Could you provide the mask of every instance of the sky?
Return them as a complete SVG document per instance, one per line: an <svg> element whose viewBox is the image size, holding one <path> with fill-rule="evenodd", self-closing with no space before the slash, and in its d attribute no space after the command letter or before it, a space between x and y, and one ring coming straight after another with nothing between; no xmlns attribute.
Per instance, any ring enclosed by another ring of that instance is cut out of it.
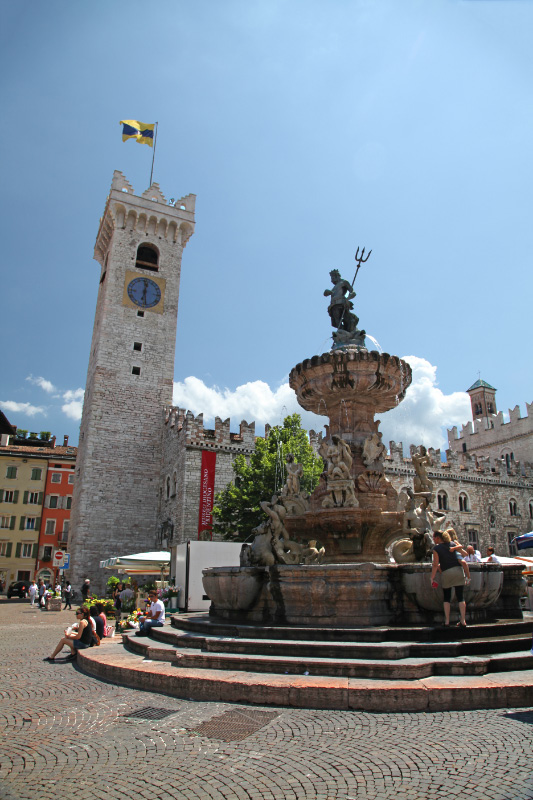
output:
<svg viewBox="0 0 533 800"><path fill-rule="evenodd" d="M196 230L183 253L173 399L211 423L215 415L230 417L233 431L242 419L255 420L257 434L298 408L287 381L292 366L331 347L331 330L324 293L333 267L352 281L357 247L373 251L356 279L355 311L378 349L410 360L414 380L402 405L382 417L383 439L445 447L446 428L469 421L471 405L465 392L480 376L497 388L496 403L501 411L533 401L531 352L533 129L533 4L527 0L181 0L138 1L1 0L0 71L4 139L2 224L4 245L1 317L3 367L0 382L0 407L12 423L30 431L48 430L77 444L100 267L91 256L114 169L122 170L138 195L148 188L152 149L121 138L120 119L159 122L154 177L167 198L196 193ZM318 430L325 419L302 413L305 426Z"/></svg>

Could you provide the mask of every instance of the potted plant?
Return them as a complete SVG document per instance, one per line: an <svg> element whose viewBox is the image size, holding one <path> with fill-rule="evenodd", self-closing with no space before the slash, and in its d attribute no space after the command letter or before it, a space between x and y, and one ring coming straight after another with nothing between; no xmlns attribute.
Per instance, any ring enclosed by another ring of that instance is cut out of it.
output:
<svg viewBox="0 0 533 800"><path fill-rule="evenodd" d="M62 605L62 598L60 593L53 591L47 591L45 598L45 610L50 611L61 611Z"/></svg>
<svg viewBox="0 0 533 800"><path fill-rule="evenodd" d="M179 610L178 605L178 600L180 588L175 586L169 586L159 592L159 597L164 602L166 611L171 612L175 612Z"/></svg>

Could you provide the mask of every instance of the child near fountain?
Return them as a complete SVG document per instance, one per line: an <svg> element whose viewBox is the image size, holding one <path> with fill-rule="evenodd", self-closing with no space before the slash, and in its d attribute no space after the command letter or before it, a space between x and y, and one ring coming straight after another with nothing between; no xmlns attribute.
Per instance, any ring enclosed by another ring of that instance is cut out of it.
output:
<svg viewBox="0 0 533 800"><path fill-rule="evenodd" d="M457 552L459 560L465 576L465 585L469 584L471 579L469 567L464 557L467 554L465 550L458 540L456 531L453 528L449 528L442 533L443 541L448 543L450 552Z"/></svg>

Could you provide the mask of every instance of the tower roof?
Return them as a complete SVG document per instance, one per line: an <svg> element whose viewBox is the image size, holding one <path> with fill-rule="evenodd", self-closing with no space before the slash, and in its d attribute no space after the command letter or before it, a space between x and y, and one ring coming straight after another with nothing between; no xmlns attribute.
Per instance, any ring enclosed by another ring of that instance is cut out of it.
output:
<svg viewBox="0 0 533 800"><path fill-rule="evenodd" d="M483 388L489 389L494 391L498 391L496 389L487 382L483 380L479 379L466 391L469 392L476 389Z"/></svg>

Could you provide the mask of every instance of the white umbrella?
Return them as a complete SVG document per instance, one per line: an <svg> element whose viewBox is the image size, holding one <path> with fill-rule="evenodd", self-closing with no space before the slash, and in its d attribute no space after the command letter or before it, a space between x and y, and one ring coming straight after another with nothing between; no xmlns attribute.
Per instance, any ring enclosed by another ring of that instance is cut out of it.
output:
<svg viewBox="0 0 533 800"><path fill-rule="evenodd" d="M141 571L145 568L154 571L159 571L162 569L167 569L170 563L170 552L166 551L152 551L150 552L133 554L124 556L115 557L100 561L100 567L103 568L116 570L122 567L126 569Z"/></svg>
<svg viewBox="0 0 533 800"><path fill-rule="evenodd" d="M170 562L170 552L166 551L151 551L144 553L140 553L117 557L115 557L100 561L100 567L132 575L138 574L143 575L160 575L162 583L164 579L164 574L169 572Z"/></svg>

